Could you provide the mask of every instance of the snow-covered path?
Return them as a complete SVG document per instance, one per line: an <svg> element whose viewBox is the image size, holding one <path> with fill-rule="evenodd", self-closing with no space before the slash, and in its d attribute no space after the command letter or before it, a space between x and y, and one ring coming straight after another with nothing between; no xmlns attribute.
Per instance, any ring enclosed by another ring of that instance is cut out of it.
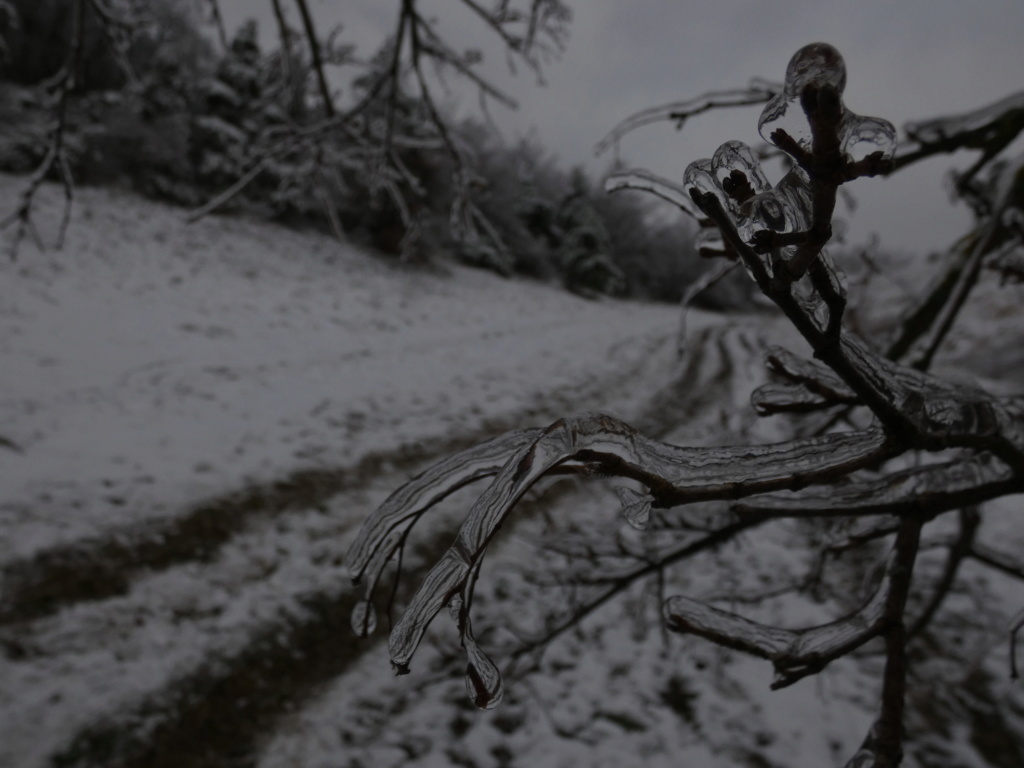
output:
<svg viewBox="0 0 1024 768"><path fill-rule="evenodd" d="M344 612L347 579L339 558L352 529L414 468L451 450L515 426L546 423L565 413L594 409L637 415L676 373L676 309L628 302L586 301L552 287L515 282L450 264L435 270L391 265L325 238L238 219L210 219L185 227L178 212L109 190L80 190L66 248L45 254L25 246L19 261L0 264L4 292L0 313L0 437L0 573L2 638L7 652L0 664L0 765L41 766L57 754L75 763L75 735L109 719L124 737L124 720L162 709L190 712L184 700L206 679L219 679L209 666L271 662L267 636L288 636L294 646L304 632L338 631L326 614ZM695 312L690 327L696 335L720 320ZM56 215L56 190L48 189L46 213ZM0 177L0 189L13 194L19 181Z"/></svg>
<svg viewBox="0 0 1024 768"><path fill-rule="evenodd" d="M691 445L712 444L731 434L762 442L778 434L772 420L757 420L745 399L764 373L760 354L767 341L793 340L770 316L728 318L695 312L688 321L691 355L681 363L676 354L677 309L629 302L583 300L551 287L511 280L449 264L431 269L391 264L326 238L228 217L183 226L179 212L109 190L80 190L66 248L56 253L24 248L17 262L0 261L0 751L0 768L274 768L391 765L560 768L571 765L832 765L848 757L866 731L874 694L870 664L843 659L810 684L770 693L767 666L688 638L665 644L645 585L557 642L536 672L512 685L497 712L467 714L448 626L437 627L410 677L391 682L380 637L359 641L348 628L356 599L341 558L356 526L413 472L457 450L510 428L546 424L564 414L599 409L619 415L649 435ZM538 551L529 543L578 525L620 530L617 502L606 483L560 481L525 498L489 560L477 599L494 628L527 621L535 607L517 598L517 575ZM710 553L680 578L694 594L717 594L774 580L803 557L785 527ZM998 317L1011 330L1018 317L1012 294L985 305L993 324L971 326L951 343L954 367L991 375ZM436 510L417 529L402 587L412 587L477 492L470 487ZM993 511L1000 539L1014 532L1013 499ZM20 182L0 175L0 199L13 197ZM46 214L56 221L58 191L45 188ZM1024 600L1021 590L1000 585L1003 602ZM955 736L967 756L970 729Z"/></svg>
<svg viewBox="0 0 1024 768"><path fill-rule="evenodd" d="M552 287L522 284L453 265L434 272L390 265L325 238L235 219L210 219L185 227L178 212L109 191L89 190L80 193L65 250L40 255L27 245L19 261L0 264L0 280L5 286L0 306L0 433L14 448L0 451L0 500L7 512L0 527L0 563L167 513L203 498L304 469L352 466L369 453L388 453L425 440L492 431L519 419L588 408L604 401L609 379L666 356L676 322L674 309L633 303L584 301ZM1 179L3 190L13 194L17 180Z"/></svg>

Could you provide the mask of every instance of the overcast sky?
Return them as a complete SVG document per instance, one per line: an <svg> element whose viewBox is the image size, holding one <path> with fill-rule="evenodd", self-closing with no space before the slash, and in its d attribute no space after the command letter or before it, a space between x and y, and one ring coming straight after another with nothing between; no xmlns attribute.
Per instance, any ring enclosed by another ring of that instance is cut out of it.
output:
<svg viewBox="0 0 1024 768"><path fill-rule="evenodd" d="M901 128L905 122L975 108L1024 88L1024 2L1017 0L862 0L855 1L751 0L569 0L574 14L566 52L546 67L547 86L538 88L529 71L510 76L500 47L459 0L420 0L425 15L437 17L447 37L484 50L483 70L520 102L514 113L494 103L490 111L509 140L531 132L566 164L583 163L596 176L607 168L610 158L594 158L593 147L618 121L643 108L695 96L707 90L740 87L755 75L780 81L792 52L809 42L828 41L842 52L848 68L847 106L861 114L885 117ZM876 231L886 246L919 252L943 247L963 231L970 219L962 207L953 210L941 185L950 161L936 160L886 181L862 180L850 186L860 205L851 220L850 239L859 243ZM758 107L696 118L680 133L667 124L645 127L625 138L620 153L626 163L678 179L690 160L711 155L720 143L733 137L755 144ZM342 40L355 43L362 55L370 55L394 26L399 0L309 0L322 31L343 23ZM273 32L268 0L220 0L230 27L249 14L259 17L264 32ZM467 114L476 109L476 97L467 91L458 104ZM965 154L954 161L961 168L969 164L971 155Z"/></svg>

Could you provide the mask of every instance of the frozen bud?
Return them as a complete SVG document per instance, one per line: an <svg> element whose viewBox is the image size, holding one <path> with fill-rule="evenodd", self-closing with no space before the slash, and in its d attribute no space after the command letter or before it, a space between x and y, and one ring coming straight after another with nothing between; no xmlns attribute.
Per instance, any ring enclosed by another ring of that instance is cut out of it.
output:
<svg viewBox="0 0 1024 768"><path fill-rule="evenodd" d="M811 225L813 213L813 201L808 178L804 170L795 165L775 187L752 198L748 203L749 217L743 221L739 235L747 242L754 240L754 234L762 229L777 233L785 233L806 231Z"/></svg>
<svg viewBox="0 0 1024 768"><path fill-rule="evenodd" d="M711 161L712 173L715 181L727 197L730 211L735 215L740 215L742 204L754 196L770 188L770 186L757 158L745 143L734 139L721 145L715 153Z"/></svg>
<svg viewBox="0 0 1024 768"><path fill-rule="evenodd" d="M834 47L825 43L815 43L802 48L795 53L788 65L783 89L764 108L758 122L758 130L763 138L773 144L780 146L773 133L780 129L805 148L809 148L811 143L811 130L800 103L801 97L807 87L812 86L818 90L828 88L841 96L846 84L846 68L842 57Z"/></svg>

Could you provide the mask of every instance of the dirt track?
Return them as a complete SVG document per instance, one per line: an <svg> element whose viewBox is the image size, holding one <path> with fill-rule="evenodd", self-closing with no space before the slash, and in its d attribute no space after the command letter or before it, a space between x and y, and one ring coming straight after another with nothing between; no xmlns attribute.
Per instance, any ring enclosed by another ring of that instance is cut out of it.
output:
<svg viewBox="0 0 1024 768"><path fill-rule="evenodd" d="M302 474L204 502L164 525L42 553L29 562L11 564L4 574L3 640L9 662L45 665L53 634L61 619L83 629L73 653L86 658L108 633L95 631L98 624L112 621L122 632L131 632L129 617L135 616L144 630L156 613L177 637L202 632L209 616L151 603L178 571L192 571L191 577L216 581L218 570L233 568L234 552L248 539L254 549L272 541L275 527L291 519L298 528L311 519L318 520L310 537L321 537L329 530L347 541L345 520L358 519L413 470L477 440L474 436L457 436L434 445L421 445L386 456L369 455L352 468ZM278 724L323 685L355 664L378 640L356 641L349 628L349 616L356 599L339 566L340 543L323 557L322 572L261 620L243 628L243 640L218 648L216 643L142 695L122 698L123 704L84 720L77 736L50 755L52 765L114 768L169 766L192 768L255 765L259 747ZM719 423L723 388L736 362L729 356L744 345L726 344L721 329L712 329L695 342L689 362L664 384L665 360L654 355L638 369L622 372L615 381L589 382L576 393L558 393L526 417L539 424L555 418L569 401L579 409L617 409L624 393L635 403L638 387L646 388L645 404L629 416L648 433L664 435L688 424L695 431ZM440 532L419 543L402 583L413 586L428 556L446 546L450 533ZM562 486L545 505L570 502L571 491ZM266 564L268 576L287 566L277 561ZM87 676L87 670L71 663L69 674ZM673 340L666 338L658 354L663 355ZM249 583L234 584L247 591Z"/></svg>

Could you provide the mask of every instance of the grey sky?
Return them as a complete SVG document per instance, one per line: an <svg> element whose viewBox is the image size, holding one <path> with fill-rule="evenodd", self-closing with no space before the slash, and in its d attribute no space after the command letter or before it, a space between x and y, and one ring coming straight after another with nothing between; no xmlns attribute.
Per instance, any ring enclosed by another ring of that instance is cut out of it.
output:
<svg viewBox="0 0 1024 768"><path fill-rule="evenodd" d="M509 140L534 130L538 139L567 165L581 162L596 175L606 169L610 158L593 158L592 146L621 119L640 109L697 95L708 90L742 86L754 75L780 80L791 53L806 43L822 40L834 44L845 57L849 74L845 102L857 113L885 117L900 127L907 121L972 109L1024 88L1024 3L1019 0L860 0L856 2L788 0L758 2L733 0L569 0L575 15L566 52L546 68L547 87L537 88L529 71L510 76L499 47L458 0L420 0L425 14L437 17L448 36L484 50L484 70L520 102L515 113L493 103L491 112ZM890 247L920 251L942 247L962 232L969 219L965 210L950 208L942 184L948 161L936 160L887 181L863 180L851 186L859 205L851 221L850 240L860 243L875 230ZM680 133L667 124L645 127L625 138L621 150L626 163L678 179L690 160L711 155L720 142L734 137L754 144L758 107L696 118ZM342 39L356 43L361 54L369 55L392 28L399 0L311 0L311 7L324 30L343 22ZM256 15L267 32L272 29L268 0L220 0L230 27L247 15ZM458 102L467 114L476 108L476 95L466 91ZM964 154L955 164L965 168L971 155Z"/></svg>

